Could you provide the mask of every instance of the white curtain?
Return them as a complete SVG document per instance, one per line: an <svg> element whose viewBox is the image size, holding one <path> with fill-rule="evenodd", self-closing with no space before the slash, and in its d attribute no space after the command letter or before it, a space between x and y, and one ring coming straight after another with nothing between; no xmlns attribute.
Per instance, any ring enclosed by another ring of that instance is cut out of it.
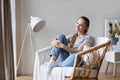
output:
<svg viewBox="0 0 120 80"><path fill-rule="evenodd" d="M0 38L1 36L0 41L2 42L0 42L2 45L0 46L2 49L0 53L2 56L2 63L1 61L2 65L2 69L0 68L1 69L0 72L1 72L0 74L2 73L3 76L1 78L0 76L0 80L15 80L14 67L14 63L13 48L13 40L12 31L12 27L11 12L11 5L10 1L12 0L0 0L0 28L1 32L0 33L1 33Z"/></svg>
<svg viewBox="0 0 120 80"><path fill-rule="evenodd" d="M14 68L15 72L14 70L15 74L15 78L16 76L16 72L17 74L16 69L16 53L17 55L16 50L16 5L15 7L16 3L15 5L15 0L11 0L11 13L12 27L12 32L13 38L12 36L13 40L13 46L14 60Z"/></svg>

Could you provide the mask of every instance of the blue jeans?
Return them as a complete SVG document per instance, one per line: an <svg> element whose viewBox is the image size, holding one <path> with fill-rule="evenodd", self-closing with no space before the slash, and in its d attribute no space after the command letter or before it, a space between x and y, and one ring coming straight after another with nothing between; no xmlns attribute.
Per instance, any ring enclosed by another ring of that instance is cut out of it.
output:
<svg viewBox="0 0 120 80"><path fill-rule="evenodd" d="M60 65L58 66L64 67L68 67L73 66L73 65L75 58L75 54L69 54L69 52L61 48L53 47L52 48L50 54L51 55L56 57L57 59L59 56L60 60ZM67 46L68 44L68 42L64 34L61 34L57 36L57 40L58 39L64 44Z"/></svg>

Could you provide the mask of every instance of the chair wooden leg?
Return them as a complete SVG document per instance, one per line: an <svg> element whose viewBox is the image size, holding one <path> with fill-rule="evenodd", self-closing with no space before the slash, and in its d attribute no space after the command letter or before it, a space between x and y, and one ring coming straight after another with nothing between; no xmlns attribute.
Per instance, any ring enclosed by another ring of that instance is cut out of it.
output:
<svg viewBox="0 0 120 80"><path fill-rule="evenodd" d="M116 75L116 73L117 63L114 63L113 75L114 78Z"/></svg>
<svg viewBox="0 0 120 80"><path fill-rule="evenodd" d="M105 73L106 75L110 62L107 62L106 69L105 68Z"/></svg>
<svg viewBox="0 0 120 80"><path fill-rule="evenodd" d="M70 80L70 77L67 77L65 76L64 80Z"/></svg>

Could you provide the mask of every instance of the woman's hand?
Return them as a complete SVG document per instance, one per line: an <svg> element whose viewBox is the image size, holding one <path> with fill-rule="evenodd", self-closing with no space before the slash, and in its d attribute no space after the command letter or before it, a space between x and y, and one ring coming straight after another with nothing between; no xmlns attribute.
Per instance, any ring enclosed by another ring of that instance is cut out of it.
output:
<svg viewBox="0 0 120 80"><path fill-rule="evenodd" d="M51 45L59 48L63 48L63 46L64 44L59 40L55 38L51 41Z"/></svg>

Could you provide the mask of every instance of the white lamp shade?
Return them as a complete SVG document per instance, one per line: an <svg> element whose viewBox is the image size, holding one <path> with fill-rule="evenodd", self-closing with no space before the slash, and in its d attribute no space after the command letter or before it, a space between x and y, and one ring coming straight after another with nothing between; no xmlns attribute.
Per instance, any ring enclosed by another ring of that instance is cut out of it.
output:
<svg viewBox="0 0 120 80"><path fill-rule="evenodd" d="M30 25L32 29L33 32L37 32L41 30L45 25L46 21L45 23L45 20L43 20L37 17L34 17L30 16Z"/></svg>

